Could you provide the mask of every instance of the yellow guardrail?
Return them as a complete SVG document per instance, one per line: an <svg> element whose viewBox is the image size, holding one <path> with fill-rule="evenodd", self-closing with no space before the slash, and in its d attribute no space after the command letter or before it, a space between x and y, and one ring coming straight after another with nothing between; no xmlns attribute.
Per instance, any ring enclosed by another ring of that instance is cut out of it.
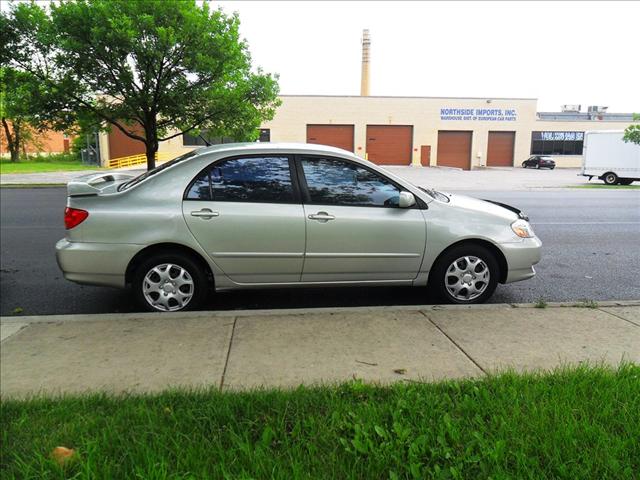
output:
<svg viewBox="0 0 640 480"><path fill-rule="evenodd" d="M108 162L108 168L120 168L147 163L146 154L138 154L134 155L128 156L111 159ZM166 152L156 152L155 157L156 161L166 161L171 159L177 155Z"/></svg>

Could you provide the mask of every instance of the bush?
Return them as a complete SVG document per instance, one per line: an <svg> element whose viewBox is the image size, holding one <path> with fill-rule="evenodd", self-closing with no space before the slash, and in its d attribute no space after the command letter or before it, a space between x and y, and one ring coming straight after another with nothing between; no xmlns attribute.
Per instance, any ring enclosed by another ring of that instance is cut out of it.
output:
<svg viewBox="0 0 640 480"><path fill-rule="evenodd" d="M26 156L21 156L21 161L35 162L50 163L71 163L80 162L81 158L79 153L64 152L66 153L39 154L30 154Z"/></svg>

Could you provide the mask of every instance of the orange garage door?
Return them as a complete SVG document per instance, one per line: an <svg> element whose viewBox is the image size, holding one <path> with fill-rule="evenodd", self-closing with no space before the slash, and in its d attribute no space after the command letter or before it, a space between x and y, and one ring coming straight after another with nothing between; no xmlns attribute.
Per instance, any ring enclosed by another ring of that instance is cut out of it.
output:
<svg viewBox="0 0 640 480"><path fill-rule="evenodd" d="M437 166L444 166L461 168L465 170L470 170L472 131L438 131Z"/></svg>
<svg viewBox="0 0 640 480"><path fill-rule="evenodd" d="M354 125L320 125L317 124L313 125L307 125L307 143L316 144L327 145L336 147L353 152L354 150Z"/></svg>
<svg viewBox="0 0 640 480"><path fill-rule="evenodd" d="M515 132L500 132L495 131L489 132L488 141L487 162L487 166L513 166Z"/></svg>
<svg viewBox="0 0 640 480"><path fill-rule="evenodd" d="M393 165L411 165L412 152L413 126L389 125L367 125L366 140L366 151L368 156L368 160L376 164Z"/></svg>

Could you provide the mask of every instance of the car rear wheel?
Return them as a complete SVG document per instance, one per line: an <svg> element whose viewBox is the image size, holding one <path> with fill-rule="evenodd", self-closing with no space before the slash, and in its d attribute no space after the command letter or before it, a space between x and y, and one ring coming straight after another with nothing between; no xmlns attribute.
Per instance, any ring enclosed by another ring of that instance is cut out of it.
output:
<svg viewBox="0 0 640 480"><path fill-rule="evenodd" d="M149 311L172 312L195 309L202 304L208 290L208 282L207 277L200 266L189 256L180 253L168 254L155 255L146 260L137 268L132 283L135 296L140 306Z"/></svg>
<svg viewBox="0 0 640 480"><path fill-rule="evenodd" d="M435 289L439 297L447 303L466 304L482 303L491 297L496 288L500 274L498 263L493 254L487 249L479 245L468 244L455 247L438 259L430 275L430 287Z"/></svg>
<svg viewBox="0 0 640 480"><path fill-rule="evenodd" d="M603 179L604 183L608 185L614 185L619 182L618 181L618 177L615 173L611 172L604 174Z"/></svg>

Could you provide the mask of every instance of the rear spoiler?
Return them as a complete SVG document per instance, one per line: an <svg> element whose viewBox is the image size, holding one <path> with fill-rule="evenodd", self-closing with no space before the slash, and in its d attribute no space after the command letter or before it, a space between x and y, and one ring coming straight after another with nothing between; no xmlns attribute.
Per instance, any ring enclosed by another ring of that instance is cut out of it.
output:
<svg viewBox="0 0 640 480"><path fill-rule="evenodd" d="M85 196L98 195L112 182L117 182L134 178L135 175L120 173L100 173L82 176L74 179L67 184L67 190L68 196Z"/></svg>

